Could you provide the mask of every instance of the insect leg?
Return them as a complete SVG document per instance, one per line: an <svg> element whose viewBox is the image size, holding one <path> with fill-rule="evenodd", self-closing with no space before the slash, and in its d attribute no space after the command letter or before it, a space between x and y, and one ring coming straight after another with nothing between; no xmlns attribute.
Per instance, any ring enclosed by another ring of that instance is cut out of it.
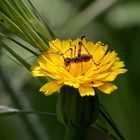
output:
<svg viewBox="0 0 140 140"><path fill-rule="evenodd" d="M84 75L83 64L81 60L81 69L82 75Z"/></svg>
<svg viewBox="0 0 140 140"><path fill-rule="evenodd" d="M74 46L74 58L76 55L76 45L72 45L71 41L70 43L70 46Z"/></svg>
<svg viewBox="0 0 140 140"><path fill-rule="evenodd" d="M84 48L90 56L92 56L91 58L93 62L97 67L98 65L99 67L100 63L99 64L95 62L95 61L92 55L89 53L88 49L84 46L82 42L79 42L79 46L83 46Z"/></svg>
<svg viewBox="0 0 140 140"><path fill-rule="evenodd" d="M83 46L79 43L78 56L79 58L81 55L82 47Z"/></svg>
<svg viewBox="0 0 140 140"><path fill-rule="evenodd" d="M73 50L74 49L70 48L63 53L60 55L63 55L69 51L71 52L71 58L72 56Z"/></svg>

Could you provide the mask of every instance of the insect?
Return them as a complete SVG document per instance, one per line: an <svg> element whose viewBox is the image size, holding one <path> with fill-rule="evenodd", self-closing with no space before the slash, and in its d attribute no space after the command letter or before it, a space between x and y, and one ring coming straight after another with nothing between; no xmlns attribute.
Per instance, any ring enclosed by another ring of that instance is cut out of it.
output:
<svg viewBox="0 0 140 140"><path fill-rule="evenodd" d="M80 40L78 43L79 46L78 51L77 57L75 54L76 54L76 46L74 45L69 44L71 45L69 46L74 46L75 47L74 50L74 57L68 57L64 58L65 66L68 66L72 64L73 63L81 63L82 65L82 62L89 62L91 59L92 61L96 66L100 65L98 64L94 61L93 57L89 52L88 50ZM86 50L87 54L81 54L82 50L82 47ZM82 36L81 39L82 40L86 37L84 36ZM70 48L70 49L72 53L72 48Z"/></svg>
<svg viewBox="0 0 140 140"><path fill-rule="evenodd" d="M59 49L53 44L54 47L57 48L58 52L59 51L58 55L59 54L63 57L64 61L64 64L66 67L72 65L70 64L74 63L78 64L76 63L89 62L91 59L96 66L100 65L98 64L94 61L93 57L89 52L82 42L80 40L78 43L79 47L77 53L77 57L76 54L76 45L72 45L70 41L70 46L71 46L68 50L63 53L61 53ZM69 50L71 55L70 57L64 57L64 53L65 55ZM86 50L87 54L81 54L82 50L82 47ZM81 39L82 41L85 36L82 36ZM72 55L73 53L74 51L74 56ZM72 48L73 47L75 48Z"/></svg>

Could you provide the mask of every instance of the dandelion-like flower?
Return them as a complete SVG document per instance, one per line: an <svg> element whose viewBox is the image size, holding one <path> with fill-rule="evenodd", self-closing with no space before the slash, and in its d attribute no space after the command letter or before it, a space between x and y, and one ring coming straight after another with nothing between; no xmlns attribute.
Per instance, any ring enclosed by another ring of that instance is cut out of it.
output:
<svg viewBox="0 0 140 140"><path fill-rule="evenodd" d="M118 74L125 73L126 69L122 68L125 66L123 61L120 61L120 60L115 51L109 52L111 51L107 51L108 46L107 45L100 42L100 41L95 43L91 41L87 41L84 37L73 40L66 40L62 41L58 39L49 42L50 47L48 51L43 53L42 54L38 59L37 61L38 65L37 66L33 66L32 71L33 76L46 76L51 78L52 80L44 85L39 90L47 95L49 95L58 90L63 86L66 85L71 86L78 89L80 95L83 96L94 96L95 94L95 90L93 89L97 88L103 92L107 94L108 94L117 89L117 88L118 87L110 82L114 81Z"/></svg>

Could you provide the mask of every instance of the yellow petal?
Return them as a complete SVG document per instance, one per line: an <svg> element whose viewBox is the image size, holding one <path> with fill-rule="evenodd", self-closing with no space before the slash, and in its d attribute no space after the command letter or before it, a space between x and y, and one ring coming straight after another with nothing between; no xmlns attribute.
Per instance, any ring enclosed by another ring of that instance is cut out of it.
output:
<svg viewBox="0 0 140 140"><path fill-rule="evenodd" d="M113 52L108 52L102 60L102 65L110 63L115 61L117 54L115 51L111 51Z"/></svg>
<svg viewBox="0 0 140 140"><path fill-rule="evenodd" d="M118 74L116 75L121 74L127 72L127 69L121 68L119 69L112 70L114 71L112 72Z"/></svg>
<svg viewBox="0 0 140 140"><path fill-rule="evenodd" d="M75 87L73 88L78 88L79 87L79 83L78 83L71 81L65 81L64 84L67 85Z"/></svg>
<svg viewBox="0 0 140 140"><path fill-rule="evenodd" d="M39 66L35 66L31 68L32 72L32 75L35 76L45 76L44 71L43 72Z"/></svg>
<svg viewBox="0 0 140 140"><path fill-rule="evenodd" d="M95 81L94 80L93 84L90 85L93 87L98 87L104 84L103 82Z"/></svg>
<svg viewBox="0 0 140 140"><path fill-rule="evenodd" d="M107 76L100 79L100 81L106 81L107 82L115 80L115 79L117 75L117 73L110 72Z"/></svg>
<svg viewBox="0 0 140 140"><path fill-rule="evenodd" d="M93 88L91 87L86 87L80 86L78 89L80 94L82 97L85 96L94 96L95 94L95 92Z"/></svg>
<svg viewBox="0 0 140 140"><path fill-rule="evenodd" d="M60 89L63 85L64 84L59 84L57 80L56 80L49 82L44 85L40 88L40 92L42 92L46 95L50 95L54 92Z"/></svg>
<svg viewBox="0 0 140 140"><path fill-rule="evenodd" d="M94 75L94 79L99 79L97 80L102 79L108 76L110 74L108 73L103 73L99 74L98 73L95 77Z"/></svg>
<svg viewBox="0 0 140 140"><path fill-rule="evenodd" d="M119 61L115 62L112 68L113 69L115 69L120 68L125 66L123 61Z"/></svg>
<svg viewBox="0 0 140 140"><path fill-rule="evenodd" d="M117 86L111 83L105 83L105 84L99 87L98 88L98 89L107 94L109 94L113 91L117 89Z"/></svg>
<svg viewBox="0 0 140 140"><path fill-rule="evenodd" d="M104 76L101 80L100 78L100 81L107 81L105 82L109 81L107 82L112 81L114 81L119 73L120 74L127 72L126 71L128 70L124 69L117 69L112 72L110 72L110 74L105 77Z"/></svg>
<svg viewBox="0 0 140 140"><path fill-rule="evenodd" d="M101 42L96 42L98 43L95 43L94 47L94 51L92 52L93 58L95 61L96 62L97 62L101 59L102 59L106 52L108 47L107 45L103 46L102 47Z"/></svg>

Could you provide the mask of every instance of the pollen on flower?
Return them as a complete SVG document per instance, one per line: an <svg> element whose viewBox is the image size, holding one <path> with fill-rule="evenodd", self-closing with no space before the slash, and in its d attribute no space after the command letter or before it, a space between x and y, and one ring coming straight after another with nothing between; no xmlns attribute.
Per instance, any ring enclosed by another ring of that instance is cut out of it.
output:
<svg viewBox="0 0 140 140"><path fill-rule="evenodd" d="M117 87L113 84L110 82L114 81L117 76L118 75L126 72L127 71L124 67L124 62L120 60L115 51L110 52L109 50L107 53L107 48L108 48L107 44L101 43L100 41L95 43L91 41L87 41L84 37L82 37L75 40L64 40L62 41L58 39L49 42L50 48L47 52L45 52L39 57L37 61L38 65L37 66L33 66L32 71L33 76L46 76L52 78L53 80L47 83L43 86L41 87L40 91L45 93L45 95L49 95L58 90L63 86L66 85L71 86L78 89L81 96L94 96L95 94L94 88L97 88L103 92L107 94L109 94L113 91L117 89Z"/></svg>

